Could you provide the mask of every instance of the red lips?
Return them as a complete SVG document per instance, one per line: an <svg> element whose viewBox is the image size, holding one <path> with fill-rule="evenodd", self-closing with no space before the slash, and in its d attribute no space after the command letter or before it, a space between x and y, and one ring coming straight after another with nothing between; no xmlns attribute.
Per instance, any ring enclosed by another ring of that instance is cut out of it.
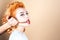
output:
<svg viewBox="0 0 60 40"><path fill-rule="evenodd" d="M25 22L29 24L30 24L30 20L29 19Z"/></svg>

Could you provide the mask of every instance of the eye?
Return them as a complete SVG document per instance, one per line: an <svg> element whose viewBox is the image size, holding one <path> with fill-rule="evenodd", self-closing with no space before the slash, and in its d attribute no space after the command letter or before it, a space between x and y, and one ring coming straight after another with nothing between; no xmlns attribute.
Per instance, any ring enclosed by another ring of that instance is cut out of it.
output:
<svg viewBox="0 0 60 40"><path fill-rule="evenodd" d="M26 13L27 15L29 14L27 13Z"/></svg>
<svg viewBox="0 0 60 40"><path fill-rule="evenodd" d="M22 16L24 16L24 14L19 15Z"/></svg>

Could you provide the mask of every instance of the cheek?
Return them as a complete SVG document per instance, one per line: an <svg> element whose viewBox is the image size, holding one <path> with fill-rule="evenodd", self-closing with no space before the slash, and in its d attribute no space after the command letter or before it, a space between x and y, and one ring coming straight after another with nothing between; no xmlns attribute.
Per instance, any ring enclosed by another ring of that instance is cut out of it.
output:
<svg viewBox="0 0 60 40"><path fill-rule="evenodd" d="M16 16L16 17L19 22L23 22L27 20L28 19L23 16L17 15Z"/></svg>

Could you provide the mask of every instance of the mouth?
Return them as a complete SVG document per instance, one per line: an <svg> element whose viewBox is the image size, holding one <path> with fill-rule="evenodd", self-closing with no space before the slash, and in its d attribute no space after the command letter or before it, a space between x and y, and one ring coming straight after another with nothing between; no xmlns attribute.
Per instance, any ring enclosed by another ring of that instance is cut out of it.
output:
<svg viewBox="0 0 60 40"><path fill-rule="evenodd" d="M29 24L30 24L30 20L29 19L25 22Z"/></svg>
<svg viewBox="0 0 60 40"><path fill-rule="evenodd" d="M28 20L24 22L19 22L22 23L26 23L30 24L30 20L28 18Z"/></svg>

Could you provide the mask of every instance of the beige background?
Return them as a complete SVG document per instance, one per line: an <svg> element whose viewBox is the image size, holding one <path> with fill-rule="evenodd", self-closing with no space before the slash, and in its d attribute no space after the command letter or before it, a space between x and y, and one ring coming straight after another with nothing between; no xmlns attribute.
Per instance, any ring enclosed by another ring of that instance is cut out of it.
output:
<svg viewBox="0 0 60 40"><path fill-rule="evenodd" d="M29 40L60 40L60 0L18 0L18 1L22 1L25 4L26 8L28 11L29 12L30 20L31 20L31 23L29 27L26 28L26 33L29 39ZM12 0L9 1L9 0L0 0L0 19L3 18L1 17L3 14L6 8L6 6L9 2L11 2ZM0 36L0 40L7 40L8 39L8 35L7 34L3 34ZM0 22L0 25L1 25L1 22ZM13 0L14 2L15 0ZM2 21L0 20L0 21Z"/></svg>

